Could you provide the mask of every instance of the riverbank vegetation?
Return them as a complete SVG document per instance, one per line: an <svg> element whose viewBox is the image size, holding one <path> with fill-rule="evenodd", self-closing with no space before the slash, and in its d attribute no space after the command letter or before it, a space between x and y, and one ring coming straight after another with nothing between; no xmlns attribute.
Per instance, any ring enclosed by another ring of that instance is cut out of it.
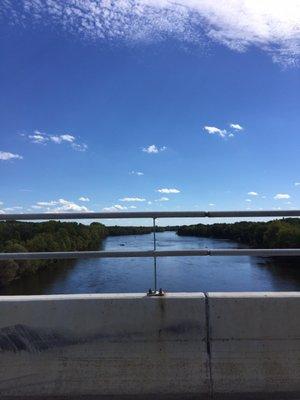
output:
<svg viewBox="0 0 300 400"><path fill-rule="evenodd" d="M300 218L285 218L287 219L276 220L265 222L252 222L220 223L208 225L200 224L179 227L177 234L184 236L194 236L227 239L248 245L252 248L300 248Z"/></svg>
<svg viewBox="0 0 300 400"><path fill-rule="evenodd" d="M0 252L38 252L98 250L102 240L107 236L148 234L153 232L153 227L137 226L106 226L100 223L94 223L87 225L74 222L64 222L52 221L37 223L10 221L0 222ZM232 240L249 246L253 248L300 248L300 219L292 218L281 219L268 222L239 222L230 224L222 223L207 225L201 224L177 227L179 226L156 227L156 232L171 231L177 231L177 235L188 236L199 236ZM26 275L34 274L41 269L58 264L56 260L2 260L0 264L0 286L8 285L9 283Z"/></svg>
<svg viewBox="0 0 300 400"><path fill-rule="evenodd" d="M0 222L0 252L40 252L73 251L98 250L101 242L107 236L148 234L153 232L153 227L135 226L106 226L100 223L94 223L87 225L74 222L64 222L52 221L37 223L27 222L7 221L5 222ZM0 286L4 286L15 280L27 275L35 273L39 270L49 266L54 267L57 262L56 260L11 260L0 260ZM177 230L177 227L156 227L156 232L161 232L167 230Z"/></svg>
<svg viewBox="0 0 300 400"><path fill-rule="evenodd" d="M33 252L70 251L97 250L102 239L106 237L108 233L105 226L99 223L94 223L87 225L76 223L51 221L39 223L9 221L5 222L0 222L0 252ZM55 260L2 260L0 263L0 286L4 286L17 279L25 275L32 274L45 267L55 264Z"/></svg>

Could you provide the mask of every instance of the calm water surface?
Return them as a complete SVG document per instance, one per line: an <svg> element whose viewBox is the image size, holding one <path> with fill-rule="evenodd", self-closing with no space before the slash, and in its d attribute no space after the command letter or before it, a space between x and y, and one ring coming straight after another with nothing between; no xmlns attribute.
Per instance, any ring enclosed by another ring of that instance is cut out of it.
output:
<svg viewBox="0 0 300 400"><path fill-rule="evenodd" d="M289 291L300 290L300 265L291 267L278 264L271 260L255 257L174 257L158 259L158 285L168 291ZM153 286L153 259L131 258L133 259L100 259L82 260L52 268L21 280L0 291L0 294L47 294L80 293L142 292L144 292ZM175 232L157 233L157 249L173 249L226 248L242 247L233 242L215 239L177 236ZM152 234L142 235L109 237L102 243L101 250L152 250L153 241Z"/></svg>

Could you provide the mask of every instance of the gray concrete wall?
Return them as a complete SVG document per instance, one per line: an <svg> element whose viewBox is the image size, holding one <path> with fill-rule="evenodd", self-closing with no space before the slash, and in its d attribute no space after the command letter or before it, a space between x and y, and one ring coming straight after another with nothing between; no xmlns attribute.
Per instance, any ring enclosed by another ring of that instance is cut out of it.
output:
<svg viewBox="0 0 300 400"><path fill-rule="evenodd" d="M285 398L289 399L294 398L300 399L300 293L257 293L209 293L209 317L212 375L212 382L215 396L223 399L225 393L232 398L234 393L238 398Z"/></svg>
<svg viewBox="0 0 300 400"><path fill-rule="evenodd" d="M141 395L142 399L146 395L178 395L181 399L185 394L190 396L209 392L209 379L206 340L205 298L202 293L169 295L164 298L150 298L144 295L91 295L4 297L0 298L0 398L7 396L42 396L116 395L118 399L123 395Z"/></svg>
<svg viewBox="0 0 300 400"><path fill-rule="evenodd" d="M0 297L0 399L33 398L75 398L81 396L94 396L98 399L114 395L116 399L127 398L174 398L217 399L300 398L300 293L181 293L169 294L162 298L149 298L143 294L42 296Z"/></svg>

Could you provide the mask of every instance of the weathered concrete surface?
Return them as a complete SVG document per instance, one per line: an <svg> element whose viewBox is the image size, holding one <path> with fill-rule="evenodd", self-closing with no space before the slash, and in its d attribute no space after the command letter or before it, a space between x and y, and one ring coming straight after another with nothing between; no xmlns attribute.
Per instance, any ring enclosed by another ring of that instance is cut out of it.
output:
<svg viewBox="0 0 300 400"><path fill-rule="evenodd" d="M202 399L207 398L209 391L209 373L206 342L205 298L203 294L179 294L174 295L170 294L163 298L148 298L144 294L130 295L91 295L0 297L0 399L10 396L22 398L37 396L56 396L105 395L115 395L117 399L124 395L130 396L167 395L178 398L191 397Z"/></svg>
<svg viewBox="0 0 300 400"><path fill-rule="evenodd" d="M300 399L300 293L187 293L168 294L163 298L149 298L143 294L113 295L86 295L6 297L0 298L0 399L94 399L100 400L113 399L181 399Z"/></svg>
<svg viewBox="0 0 300 400"><path fill-rule="evenodd" d="M254 398L278 398L283 399L300 398L300 293L290 292L286 293L208 293L209 316L212 383L213 384L214 398Z"/></svg>

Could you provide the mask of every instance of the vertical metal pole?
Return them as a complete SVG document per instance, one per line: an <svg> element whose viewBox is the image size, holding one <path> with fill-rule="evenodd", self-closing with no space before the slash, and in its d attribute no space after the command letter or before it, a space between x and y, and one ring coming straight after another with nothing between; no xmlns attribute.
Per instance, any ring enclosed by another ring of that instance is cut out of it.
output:
<svg viewBox="0 0 300 400"><path fill-rule="evenodd" d="M154 256L154 292L158 291L157 290L157 263L156 256ZM156 220L157 219L153 218L153 250L156 251Z"/></svg>

